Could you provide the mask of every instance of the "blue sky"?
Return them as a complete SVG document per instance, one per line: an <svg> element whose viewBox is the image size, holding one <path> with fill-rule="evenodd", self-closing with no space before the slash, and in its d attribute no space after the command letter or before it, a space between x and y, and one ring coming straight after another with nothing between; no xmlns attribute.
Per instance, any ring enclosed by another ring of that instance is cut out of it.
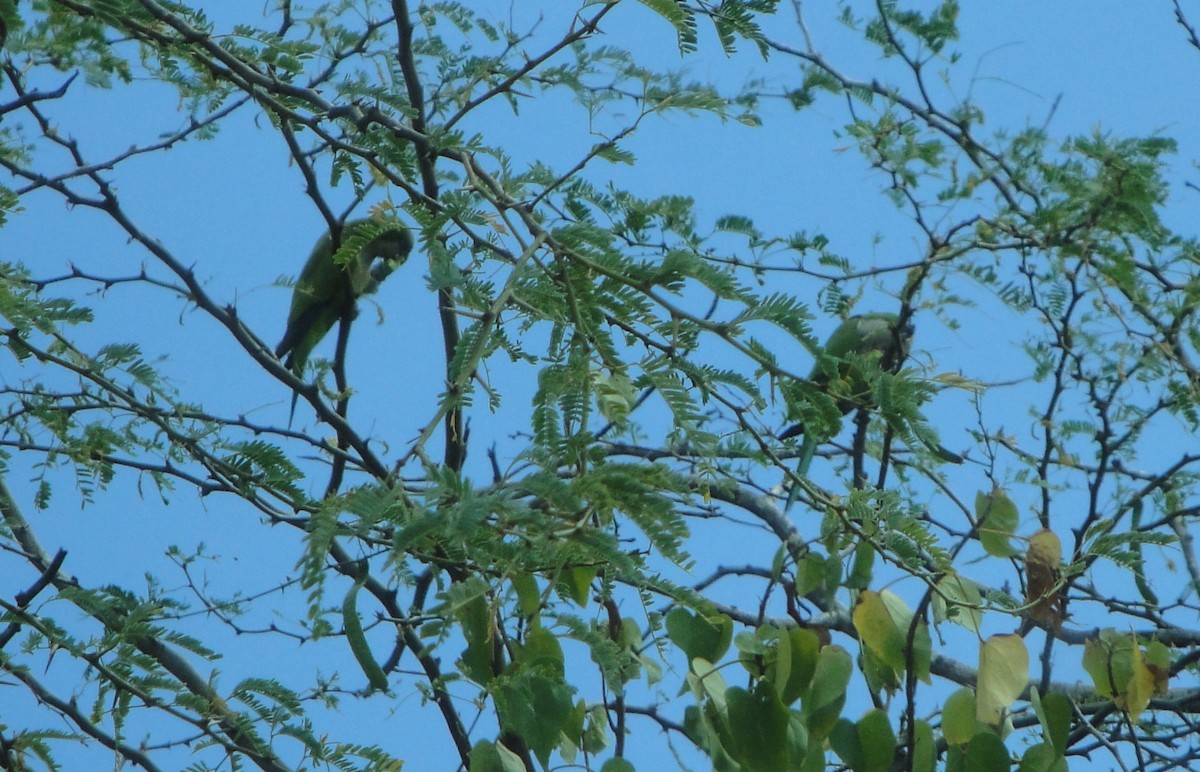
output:
<svg viewBox="0 0 1200 772"><path fill-rule="evenodd" d="M1110 1L1082 3L964 3L957 64L943 93L972 96L985 112L990 131L1013 133L1032 123L1060 138L1102 130L1120 135L1164 134L1179 141L1174 193L1164 219L1187 234L1200 222L1200 193L1181 184L1200 179L1200 97L1196 89L1200 52L1189 47L1169 5ZM695 198L702 232L723 214L745 214L767 233L823 232L837 251L865 264L897 264L921 256L923 247L908 218L879 192L884 182L868 168L844 133L845 103L829 98L798 114L780 100L764 102L761 127L679 115L647 119L626 146L639 158L635 166L595 166L588 174L645 196L684 193ZM276 279L295 275L323 226L276 136L241 110L212 141L187 143L122 165L112 176L129 213L204 279L209 292L238 313L270 347L281 335L291 292ZM138 586L149 572L172 584L182 581L163 553L172 543L187 549L201 540L218 558L199 567L215 587L253 593L294 572L300 538L273 529L277 542L264 551L256 519L228 500L200 500L181 490L165 507L126 475L86 509L61 485L52 508L34 518L43 538L70 551L68 570L94 584L112 581ZM94 347L116 340L136 340L186 397L220 413L244 412L266 423L282 424L289 393L231 345L226 333L167 293L117 287L80 298L96 309L97 323L78 331L78 339ZM349 368L357 389L354 414L395 452L427 418L442 387L440 335L422 261L415 255L364 308L352 337ZM166 274L99 214L65 208L60 200L44 192L31 197L0 233L0 257L23 262L39 277L61 274L72 264L105 275ZM919 316L915 359L933 373L958 371L988 384L1028 375L1020 353L1024 324L984 295L956 313L962 329L947 330L927 311ZM69 99L48 108L91 158L101 158L181 125L185 119L169 89L143 81L109 90L93 89L74 83ZM765 62L748 46L727 58L703 24L700 51L680 60L671 28L640 5L625 3L602 27L611 40L664 67L678 62L697 80L713 80L727 93L750 79L762 79L764 92L795 84L797 65L777 55ZM591 121L583 111L552 94L524 104L516 117L495 103L471 126L510 151L518 165L540 159L564 169L622 115ZM868 80L900 75L814 2L804 7L817 48L845 72ZM480 404L471 411L473 429L499 442L527 423L531 369L494 362L488 370L506 388L504 406L493 416ZM365 742L425 721L437 732L436 716L410 695L382 725L355 716L379 715L376 705L344 701L342 710ZM715 563L746 563L764 548L717 524L698 533L693 547L704 577ZM967 394L952 393L935 401L936 422L948 447L960 451L971 444L964 431L974 417ZM255 657L254 641L223 636L222 644L247 652L221 665L228 678L266 668L311 667L313 644L298 650L298 660ZM1005 427L1019 433L1034 387L991 390L982 403L994 415L1012 415ZM527 3L510 10L518 15L546 14L535 40L549 40L562 28L561 6ZM33 518L29 462L13 459L8 482ZM352 684L358 676L337 639L316 644ZM968 468L954 478L967 499L986 482ZM786 8L768 35L795 42L797 34ZM490 475L482 443L473 449L469 470L485 483ZM437 768L418 749L400 748L414 769ZM0 690L0 716L13 709L14 690ZM784 289L802 295L815 287L798 278ZM293 588L283 602L301 609L304 597ZM319 463L312 463L314 494L323 484ZM301 406L298 423L311 426L311 413ZM836 321L822 317L813 324L826 332ZM878 302L899 285L876 288ZM498 20L511 14L506 4L495 11ZM210 629L199 616L195 632Z"/></svg>

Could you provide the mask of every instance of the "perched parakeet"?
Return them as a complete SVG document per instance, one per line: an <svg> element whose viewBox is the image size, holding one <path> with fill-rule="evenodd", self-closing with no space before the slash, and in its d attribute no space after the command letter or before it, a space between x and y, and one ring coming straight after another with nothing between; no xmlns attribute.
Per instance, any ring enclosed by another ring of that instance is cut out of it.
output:
<svg viewBox="0 0 1200 772"><path fill-rule="evenodd" d="M837 360L836 376L838 382L834 384L830 366L818 360L809 377L810 382L827 389L836 399L843 415L856 408L869 406L871 387L860 367L854 362L876 357L881 370L890 371L898 369L908 354L914 331L911 320L897 330L899 319L896 314L877 312L850 317L833 332L823 348L823 358ZM802 424L796 424L783 432L779 438L784 439L804 434L796 475L802 477L806 475L821 438L814 434L805 432ZM799 492L797 487L793 485L785 509L790 508Z"/></svg>
<svg viewBox="0 0 1200 772"><path fill-rule="evenodd" d="M413 239L409 229L365 219L346 222L341 231L340 248L359 248L353 258L343 264L336 263L332 234L327 232L320 238L303 268L295 285L285 333L274 354L280 358L286 357L284 364L298 376L302 376L310 354L338 320L351 315L357 298L375 291L381 282L406 259L413 246ZM292 400L292 412L297 401L294 393Z"/></svg>

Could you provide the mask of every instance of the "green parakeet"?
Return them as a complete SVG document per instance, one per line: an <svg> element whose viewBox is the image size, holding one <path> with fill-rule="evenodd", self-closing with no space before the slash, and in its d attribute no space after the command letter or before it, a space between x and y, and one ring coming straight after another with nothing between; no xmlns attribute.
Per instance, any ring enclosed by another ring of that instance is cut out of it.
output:
<svg viewBox="0 0 1200 772"><path fill-rule="evenodd" d="M301 378L310 354L338 320L351 316L358 297L374 292L382 281L406 259L413 246L413 239L409 229L365 219L346 222L341 231L338 252L358 248L354 256L342 264L335 260L332 234L327 232L318 240L295 285L285 333L275 352L288 368ZM293 394L292 409L294 414L297 395Z"/></svg>
<svg viewBox="0 0 1200 772"><path fill-rule="evenodd" d="M884 371L897 370L908 354L914 330L911 320L897 330L899 319L896 314L876 312L850 317L835 330L825 344L820 358L809 376L811 382L825 389L838 400L838 405L843 415L856 408L869 406L871 388L860 366L864 359L877 357L878 365ZM805 431L802 424L796 424L783 432L779 438L784 439L804 434L796 474L801 477L806 475L818 444L826 439ZM792 486L785 509L790 508L799 492L797 486Z"/></svg>

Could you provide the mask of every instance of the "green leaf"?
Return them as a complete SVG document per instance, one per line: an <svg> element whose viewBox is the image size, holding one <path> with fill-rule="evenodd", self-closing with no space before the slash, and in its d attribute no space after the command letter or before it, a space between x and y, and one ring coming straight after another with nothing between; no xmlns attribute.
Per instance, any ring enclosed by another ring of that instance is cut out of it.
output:
<svg viewBox="0 0 1200 772"><path fill-rule="evenodd" d="M1142 648L1135 640L1131 647L1130 677L1127 683L1124 698L1117 700L1117 706L1129 713L1132 719L1136 721L1139 716L1148 706L1154 692L1155 677L1146 665L1145 659Z"/></svg>
<svg viewBox="0 0 1200 772"><path fill-rule="evenodd" d="M702 658L710 662L717 662L726 653L732 640L733 623L729 617L718 614L704 616L681 607L675 607L668 614L666 620L667 637L687 655L689 661L697 657Z"/></svg>
<svg viewBox="0 0 1200 772"><path fill-rule="evenodd" d="M622 425L636 405L638 397L637 392L629 378L624 372L609 373L601 372L594 374L592 380L598 409L606 421Z"/></svg>
<svg viewBox="0 0 1200 772"><path fill-rule="evenodd" d="M528 573L520 572L511 576L510 580L517 597L518 607L521 613L526 616L532 616L539 611L541 602L541 595L534 575Z"/></svg>
<svg viewBox="0 0 1200 772"><path fill-rule="evenodd" d="M931 683L930 670L932 658L932 641L927 624L923 621L918 621L912 633L911 665L918 679L927 684ZM907 640L914 618L912 613L901 598L890 591L884 589L880 594L897 625L898 629Z"/></svg>
<svg viewBox="0 0 1200 772"><path fill-rule="evenodd" d="M690 683L696 687L695 691L698 697L707 696L712 703L723 712L725 708L725 696L727 685L719 670L709 661L701 657L691 659L691 672L687 676Z"/></svg>
<svg viewBox="0 0 1200 772"><path fill-rule="evenodd" d="M470 759L469 772L525 772L525 765L519 756L502 744L481 740L474 745L470 753Z"/></svg>
<svg viewBox="0 0 1200 772"><path fill-rule="evenodd" d="M560 597L571 600L581 607L586 607L591 597L591 582L596 578L597 570L594 566L565 567L559 574L556 589Z"/></svg>
<svg viewBox="0 0 1200 772"><path fill-rule="evenodd" d="M855 547L854 556L850 573L843 585L849 589L866 589L870 584L872 578L874 561L876 556L875 548L869 541L863 540Z"/></svg>
<svg viewBox="0 0 1200 772"><path fill-rule="evenodd" d="M945 772L965 772L966 764L966 751L965 746L950 746L947 751L946 757Z"/></svg>
<svg viewBox="0 0 1200 772"><path fill-rule="evenodd" d="M947 743L951 745L966 745L976 733L977 723L974 691L968 687L964 687L957 690L949 696L943 704L942 713L942 733Z"/></svg>
<svg viewBox="0 0 1200 772"><path fill-rule="evenodd" d="M529 630L517 655L516 660L522 668L533 670L560 680L565 673L563 652L558 637L553 632L539 626Z"/></svg>
<svg viewBox="0 0 1200 772"><path fill-rule="evenodd" d="M642 4L654 11L667 20L676 31L679 48L682 53L694 52L697 48L697 32L694 14L682 0L639 0Z"/></svg>
<svg viewBox="0 0 1200 772"><path fill-rule="evenodd" d="M1098 693L1112 699L1117 707L1136 718L1148 705L1156 685L1156 675L1147 664L1145 656L1135 637L1131 634L1120 634L1111 629L1103 629L1097 638L1086 641L1083 656L1083 666L1092 677Z"/></svg>
<svg viewBox="0 0 1200 772"><path fill-rule="evenodd" d="M1044 737L1061 757L1065 754L1073 713L1070 699L1065 695L1054 691L1042 697L1035 688L1032 692L1032 703L1043 729Z"/></svg>
<svg viewBox="0 0 1200 772"><path fill-rule="evenodd" d="M1169 648L1160 641L1152 640L1145 645L1145 658L1146 666L1154 678L1154 694L1164 694L1168 687L1172 660Z"/></svg>
<svg viewBox="0 0 1200 772"><path fill-rule="evenodd" d="M1011 759L1003 742L997 735L985 731L975 735L967 747L965 757L965 771L970 772L1009 772L1011 768Z"/></svg>
<svg viewBox="0 0 1200 772"><path fill-rule="evenodd" d="M793 628L786 631L788 642L787 649L790 659L786 680L780 689L780 696L785 705L790 705L802 696L809 685L817 666L821 647L819 636L811 630L800 628Z"/></svg>
<svg viewBox="0 0 1200 772"><path fill-rule="evenodd" d="M795 710L788 710L788 741L793 767L804 769L812 765L817 760L823 761L824 754L822 749L809 755L808 750L809 736L804 719L800 712ZM824 769L822 765L819 769Z"/></svg>
<svg viewBox="0 0 1200 772"><path fill-rule="evenodd" d="M727 748L732 756L747 769L785 772L791 768L790 749L788 741L789 712L769 683L760 681L752 692L736 687L729 688L726 693L727 720L732 743Z"/></svg>
<svg viewBox="0 0 1200 772"><path fill-rule="evenodd" d="M857 723L857 732L862 750L864 772L886 772L892 764L897 741L886 712L878 708L872 708Z"/></svg>
<svg viewBox="0 0 1200 772"><path fill-rule="evenodd" d="M1117 692L1117 686L1110 674L1109 669L1112 656L1112 647L1104 644L1101 639L1085 641L1082 665L1091 677L1097 692L1102 696L1110 698L1114 697Z"/></svg>
<svg viewBox="0 0 1200 772"><path fill-rule="evenodd" d="M457 614L467 645L460 658L461 670L465 676L481 686L487 686L494 677L493 666L493 631L490 607L485 596L475 596L458 607Z"/></svg>
<svg viewBox="0 0 1200 772"><path fill-rule="evenodd" d="M573 764L577 756L578 751L584 743L585 721L588 715L587 704L583 699L579 699L575 703L561 729L562 739L559 749L559 753L567 764Z"/></svg>
<svg viewBox="0 0 1200 772"><path fill-rule="evenodd" d="M816 632L805 628L781 628L768 624L760 627L752 633L744 632L735 636L734 642L739 652L739 661L754 678L764 678L773 684L785 705L790 705L801 697L807 688L815 668L820 649L820 639Z"/></svg>
<svg viewBox="0 0 1200 772"><path fill-rule="evenodd" d="M1002 488L996 487L988 494L981 492L976 495L975 511L980 541L988 554L998 557L1009 557L1018 553L1010 541L1019 522L1018 510Z"/></svg>
<svg viewBox="0 0 1200 772"><path fill-rule="evenodd" d="M868 687L872 693L878 694L885 690L889 696L893 694L900 688L902 674L898 673L878 656L870 647L862 646L860 650L859 665L867 682Z"/></svg>
<svg viewBox="0 0 1200 772"><path fill-rule="evenodd" d="M907 653L908 633L914 617L900 598L888 590L880 592L864 591L859 594L859 601L852 614L852 620L863 644L870 648L875 655L898 675L904 672L910 659ZM932 643L927 627L924 623L919 623L914 634L911 660L917 675L922 681L929 682L929 670L932 654Z"/></svg>
<svg viewBox="0 0 1200 772"><path fill-rule="evenodd" d="M607 748L611 742L609 718L604 705L595 705L588 712L584 730L582 747L585 752L592 754L597 754Z"/></svg>
<svg viewBox="0 0 1200 772"><path fill-rule="evenodd" d="M1065 759L1048 743L1040 743L1027 749L1020 760L1019 768L1020 772L1069 772L1069 767Z"/></svg>
<svg viewBox="0 0 1200 772"><path fill-rule="evenodd" d="M836 645L828 645L821 650L810 686L802 701L802 710L808 730L810 746L826 738L839 717L846 700L846 691L853 669L853 659L845 649Z"/></svg>
<svg viewBox="0 0 1200 772"><path fill-rule="evenodd" d="M982 619L982 598L978 587L975 583L955 572L951 571L944 575L937 585L937 591L933 597L934 620L939 622L947 620L955 623L975 633L979 632Z"/></svg>
<svg viewBox="0 0 1200 772"><path fill-rule="evenodd" d="M620 163L630 165L634 165L636 158L632 152L623 149L613 143L606 143L593 146L596 156L613 163Z"/></svg>
<svg viewBox="0 0 1200 772"><path fill-rule="evenodd" d="M877 708L871 708L856 724L844 718L838 720L829 735L830 745L847 767L856 772L886 772L893 763L896 744L896 739L886 712Z"/></svg>
<svg viewBox="0 0 1200 772"><path fill-rule="evenodd" d="M845 766L854 772L858 772L864 767L864 755L857 727L855 723L845 718L840 718L829 733L829 745L843 762Z"/></svg>
<svg viewBox="0 0 1200 772"><path fill-rule="evenodd" d="M926 720L917 719L914 723L914 744L912 760L912 772L935 772L937 759L937 747L931 725Z"/></svg>
<svg viewBox="0 0 1200 772"><path fill-rule="evenodd" d="M573 705L570 686L536 675L529 675L505 680L492 692L501 726L518 734L546 767L551 753L561 741L561 733L571 716Z"/></svg>
<svg viewBox="0 0 1200 772"><path fill-rule="evenodd" d="M740 772L740 767L725 751L724 741L729 740L728 731L718 709L711 703L706 703L701 707L691 705L685 709L683 722L684 732L696 745L708 753L713 765L714 772Z"/></svg>
<svg viewBox="0 0 1200 772"><path fill-rule="evenodd" d="M824 556L818 553L809 552L797 563L796 574L796 588L799 595L805 596L824 584L827 573L826 561Z"/></svg>

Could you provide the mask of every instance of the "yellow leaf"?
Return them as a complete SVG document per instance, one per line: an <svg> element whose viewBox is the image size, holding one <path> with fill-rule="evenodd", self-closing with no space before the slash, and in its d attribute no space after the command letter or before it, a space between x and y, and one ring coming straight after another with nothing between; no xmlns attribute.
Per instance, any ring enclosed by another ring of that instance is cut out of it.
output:
<svg viewBox="0 0 1200 772"><path fill-rule="evenodd" d="M904 651L905 636L898 628L885 602L879 593L867 590L860 593L859 600L852 614L852 620L862 642L874 652L878 658L898 674L904 671L905 660Z"/></svg>
<svg viewBox="0 0 1200 772"><path fill-rule="evenodd" d="M911 656L907 652L908 632L914 616L900 597L887 590L881 592L861 591L852 619L861 641L873 654L897 676L904 673L910 660L918 678L928 684L932 644L927 626L920 621L914 634Z"/></svg>
<svg viewBox="0 0 1200 772"><path fill-rule="evenodd" d="M1103 629L1096 638L1087 641L1084 648L1083 665L1092 677L1098 693L1112 699L1118 708L1129 713L1135 719L1146 708L1155 689L1165 685L1163 678L1155 669L1161 667L1163 651L1152 643L1149 654L1144 653L1134 634L1122 634L1110 629Z"/></svg>
<svg viewBox="0 0 1200 772"><path fill-rule="evenodd" d="M1145 710L1149 703L1155 687L1155 681L1154 676L1146 665L1141 647L1134 641L1131 647L1131 674L1123 694L1114 701L1117 707L1128 712L1133 720L1137 719L1141 712Z"/></svg>
<svg viewBox="0 0 1200 772"><path fill-rule="evenodd" d="M976 699L976 717L978 721L992 727L998 734L1004 725L1011 705L1027 686L1029 657L1024 640L1016 634L993 635L980 644L979 669Z"/></svg>

